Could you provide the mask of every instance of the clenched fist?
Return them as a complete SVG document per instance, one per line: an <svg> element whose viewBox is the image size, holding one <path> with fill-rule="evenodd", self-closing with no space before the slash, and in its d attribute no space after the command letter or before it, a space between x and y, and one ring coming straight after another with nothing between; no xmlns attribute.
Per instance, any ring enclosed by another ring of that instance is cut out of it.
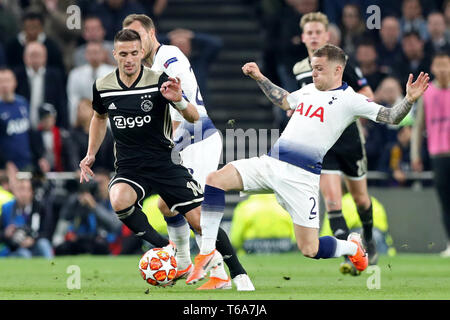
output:
<svg viewBox="0 0 450 320"><path fill-rule="evenodd" d="M246 63L242 68L243 73L248 76L257 81L260 80L262 80L264 77L260 70L258 66L255 62L248 62L250 63Z"/></svg>

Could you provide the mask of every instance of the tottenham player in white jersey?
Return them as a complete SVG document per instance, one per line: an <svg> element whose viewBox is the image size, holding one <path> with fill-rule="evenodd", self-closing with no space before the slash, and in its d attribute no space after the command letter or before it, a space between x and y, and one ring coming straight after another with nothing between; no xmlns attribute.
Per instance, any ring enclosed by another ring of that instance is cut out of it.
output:
<svg viewBox="0 0 450 320"><path fill-rule="evenodd" d="M223 215L225 191L232 190L259 193L273 191L279 202L291 215L298 247L305 257L316 258L332 258L347 255L358 270L363 271L368 266L368 258L363 248L360 235L352 232L346 241L331 236L319 237L319 211L318 204L321 163L324 156L348 125L360 116L374 121L388 123L399 123L411 109L413 103L421 96L428 86L429 75L421 73L414 84L410 73L406 89L407 93L405 99L400 103L389 109L375 103L355 91L341 80L346 62L346 56L342 49L328 43L315 51L311 59L313 83L306 86L290 94L272 83L262 74L255 63L248 63L243 66L243 72L255 80L271 102L286 110L295 110L284 131L268 155L234 161L207 177L200 221L202 232L202 245L200 253L195 259L195 268L186 282L195 282L202 278L203 270L207 270L215 263L211 258L215 251L215 240L217 228Z"/></svg>
<svg viewBox="0 0 450 320"><path fill-rule="evenodd" d="M171 117L173 121L174 142L175 142L174 154L180 153L182 163L191 173L196 181L204 187L207 175L218 168L222 150L222 143L221 136L208 116L194 72L188 59L177 46L169 45L161 45L156 38L156 30L151 18L141 14L133 14L126 17L123 22L123 27L135 30L140 34L146 54L143 63L155 71L162 71L171 77L180 78L184 98L196 107L201 118L193 124L187 122L176 110L171 110ZM190 228L184 217L176 213L176 208L169 208L160 197L158 204L160 210L166 218L170 240L174 242L177 247L177 260L179 267L177 278L187 277L194 268L191 261L189 244L190 234ZM239 291L249 291L255 289L240 263L231 245L225 232L221 228L218 238L222 247L221 253L228 257L225 261L229 267L231 276ZM198 289L202 290L217 289L231 289L231 282L222 263L211 270L210 280ZM201 246L201 236L196 233L196 240L199 247ZM217 259L222 260L221 255L217 254Z"/></svg>

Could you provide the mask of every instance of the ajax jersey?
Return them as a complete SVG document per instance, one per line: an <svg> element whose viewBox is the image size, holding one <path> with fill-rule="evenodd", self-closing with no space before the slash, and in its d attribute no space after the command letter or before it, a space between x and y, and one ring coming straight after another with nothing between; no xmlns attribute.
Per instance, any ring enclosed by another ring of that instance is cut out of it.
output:
<svg viewBox="0 0 450 320"><path fill-rule="evenodd" d="M310 84L288 95L287 100L291 109L295 110L283 133L274 145L269 154L270 156L297 166L316 174L320 174L323 158L328 150L332 147L346 128L359 117L363 117L375 121L379 111L382 106L374 102L363 95L357 93L344 82L342 86L334 90L322 91L316 89L314 84Z"/></svg>

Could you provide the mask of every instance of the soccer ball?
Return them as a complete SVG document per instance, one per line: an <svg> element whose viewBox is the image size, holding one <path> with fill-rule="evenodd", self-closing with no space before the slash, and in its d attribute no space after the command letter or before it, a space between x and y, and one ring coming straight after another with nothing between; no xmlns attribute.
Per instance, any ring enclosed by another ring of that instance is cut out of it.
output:
<svg viewBox="0 0 450 320"><path fill-rule="evenodd" d="M153 248L146 252L141 258L139 262L139 269L144 280L151 285L158 286L162 286L166 285L172 281L176 275L177 271L177 263L175 257L167 250L160 248Z"/></svg>

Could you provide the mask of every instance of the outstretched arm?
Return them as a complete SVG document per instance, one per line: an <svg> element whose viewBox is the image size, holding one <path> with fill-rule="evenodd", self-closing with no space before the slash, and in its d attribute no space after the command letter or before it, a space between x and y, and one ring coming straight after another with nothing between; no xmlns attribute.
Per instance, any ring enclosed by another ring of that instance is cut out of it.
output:
<svg viewBox="0 0 450 320"><path fill-rule="evenodd" d="M270 101L284 110L289 110L290 108L286 98L289 94L289 92L279 87L274 84L261 73L259 68L257 64L253 62L245 64L242 68L244 74L249 76L256 81L258 85Z"/></svg>
<svg viewBox="0 0 450 320"><path fill-rule="evenodd" d="M405 97L402 101L391 108L382 107L379 112L376 119L377 122L380 122L392 124L396 124L400 123L403 119L409 112L413 104L425 91L428 87L429 77L427 72L425 75L422 71L414 83L412 82L413 76L411 73L409 76L406 88L407 93Z"/></svg>

